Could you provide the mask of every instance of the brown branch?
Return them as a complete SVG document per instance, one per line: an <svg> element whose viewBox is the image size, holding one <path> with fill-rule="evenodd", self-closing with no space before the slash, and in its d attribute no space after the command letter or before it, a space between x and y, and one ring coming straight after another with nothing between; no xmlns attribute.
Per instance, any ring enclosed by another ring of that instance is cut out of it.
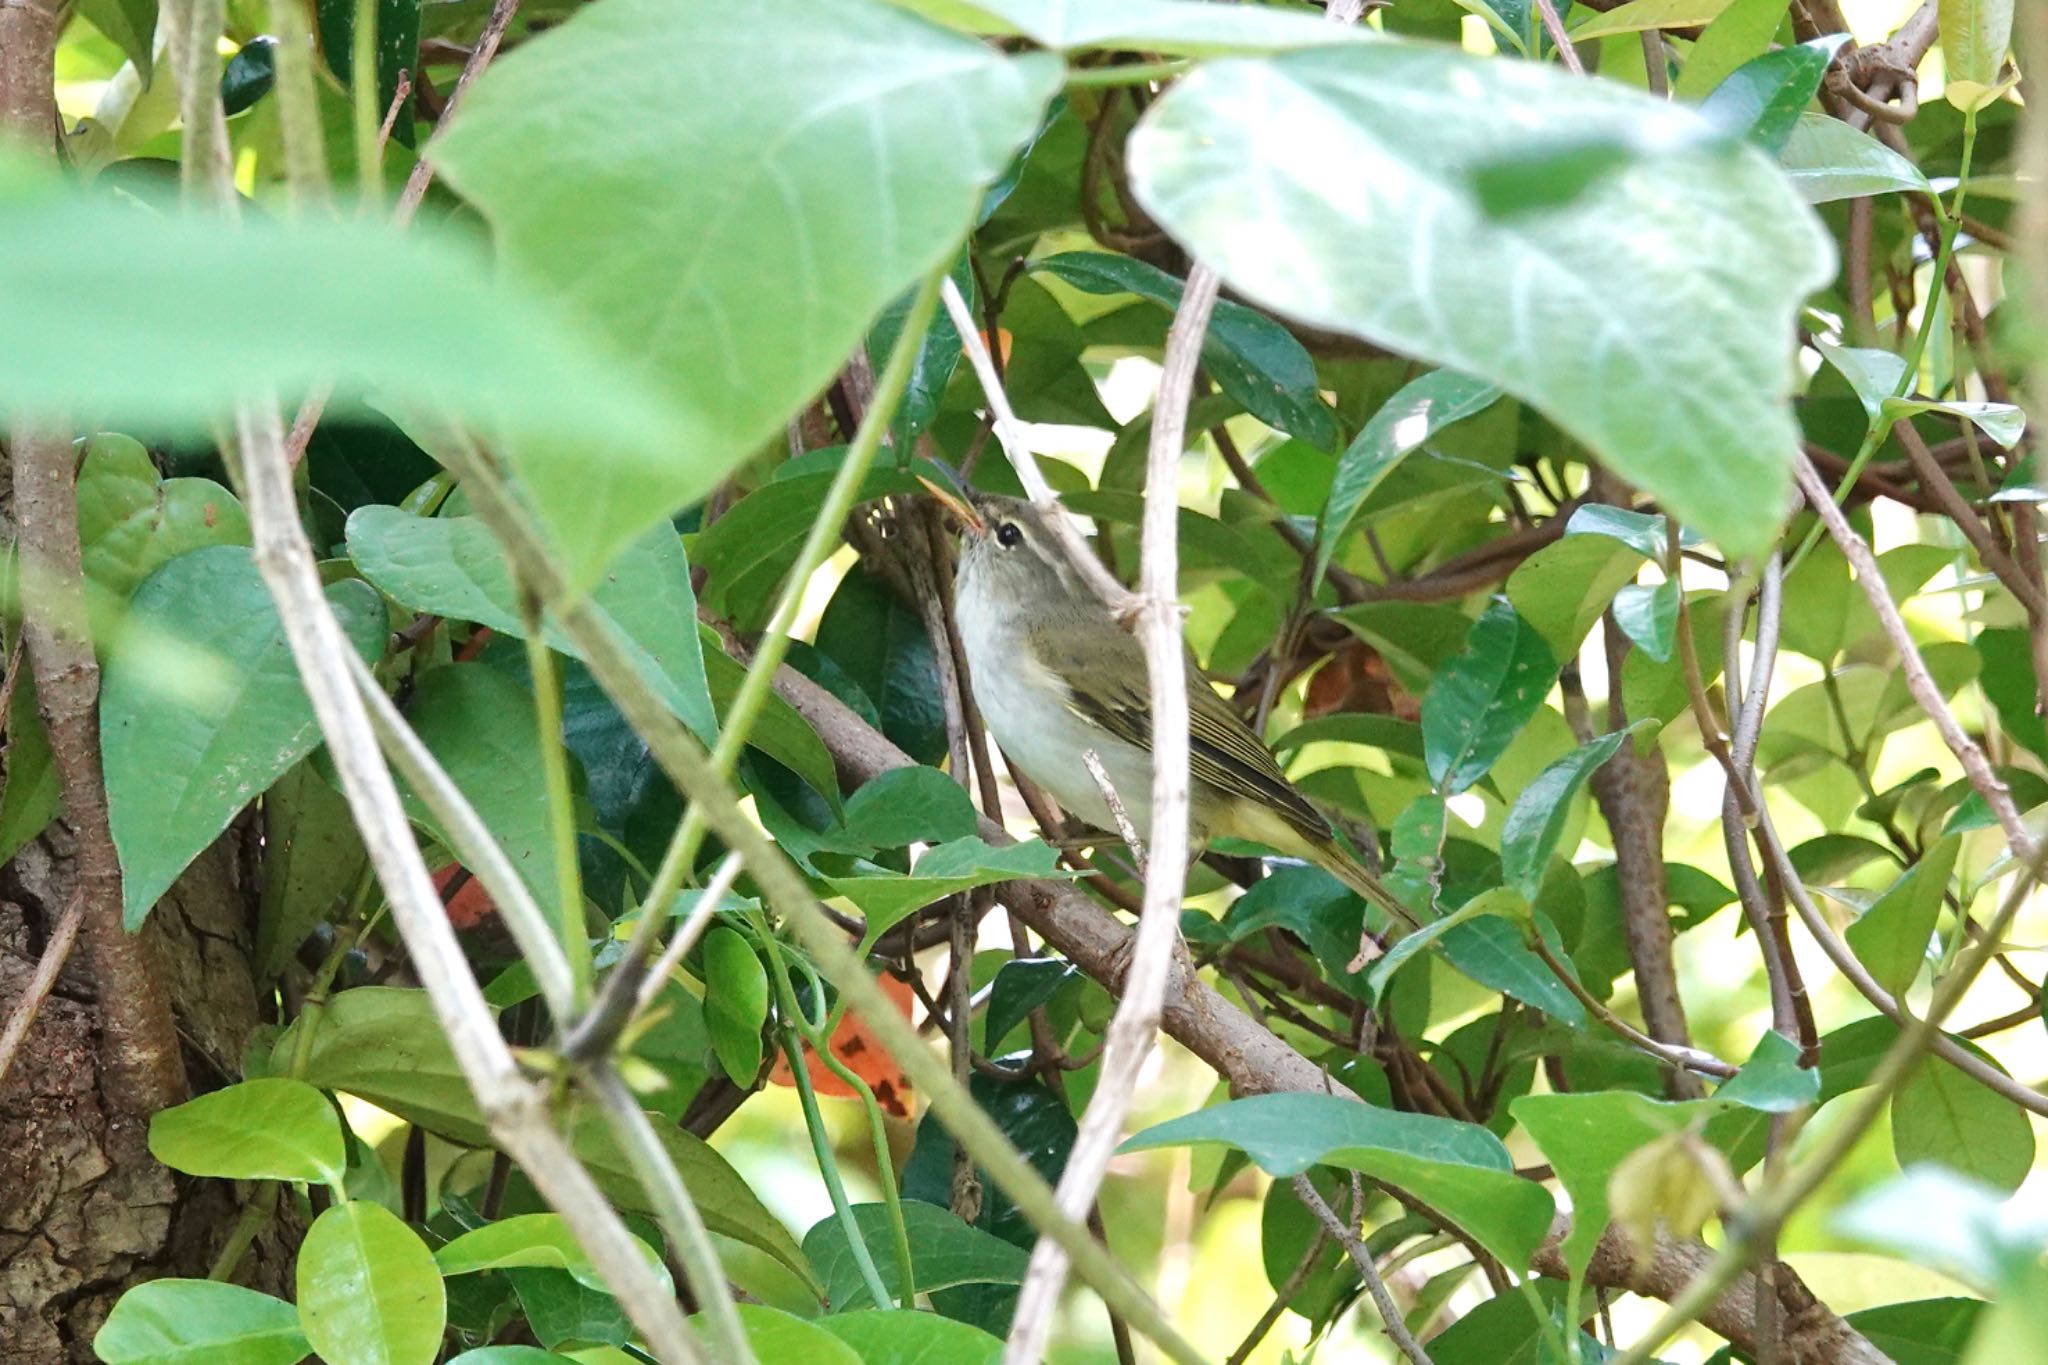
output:
<svg viewBox="0 0 2048 1365"><path fill-rule="evenodd" d="M30 979L16 1000L0 1033L0 1085L4 1085L7 1074L43 1003L47 998L72 950L84 919L85 899L75 888L65 909L50 933Z"/></svg>

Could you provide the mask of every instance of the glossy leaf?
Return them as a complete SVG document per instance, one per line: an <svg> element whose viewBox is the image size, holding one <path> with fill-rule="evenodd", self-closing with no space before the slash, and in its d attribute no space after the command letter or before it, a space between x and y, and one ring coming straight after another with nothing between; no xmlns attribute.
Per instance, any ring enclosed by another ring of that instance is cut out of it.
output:
<svg viewBox="0 0 2048 1365"><path fill-rule="evenodd" d="M563 1270L591 1288L605 1290L606 1282L559 1214L537 1213L502 1218L454 1238L432 1254L441 1275L451 1277L513 1267L545 1267ZM657 1278L667 1285L669 1274L657 1251L635 1238L635 1243Z"/></svg>
<svg viewBox="0 0 2048 1365"><path fill-rule="evenodd" d="M1384 403L1342 455L1319 524L1315 572L1320 581L1359 509L1401 460L1427 443L1440 430L1488 408L1501 396L1502 389L1453 370L1436 370L1407 384Z"/></svg>
<svg viewBox="0 0 2048 1365"><path fill-rule="evenodd" d="M1567 206L1506 221L1487 218L1463 176L1485 163L1528 154L1533 124L1639 144L1653 126L1671 142L1713 140L1688 113L1605 82L1587 82L1547 68L1389 42L1254 61L1209 63L1181 80L1149 110L1129 144L1133 186L1146 210L1182 243L1257 302L1498 384L1541 410L1629 479L1735 554L1758 551L1774 536L1775 520L1755 512L1787 497L1795 434L1785 403L1792 379L1781 340L1804 296L1834 274L1831 247L1760 151L1705 147L1632 158ZM1624 302L1650 296L1666 306L1641 310ZM1329 165L1355 168L1332 180Z"/></svg>
<svg viewBox="0 0 2048 1365"><path fill-rule="evenodd" d="M1729 0L1631 0L1606 12L1589 10L1576 16L1567 27L1575 43L1613 34L1671 28L1697 27L1709 23L1728 7Z"/></svg>
<svg viewBox="0 0 2048 1365"><path fill-rule="evenodd" d="M1541 635L1506 602L1497 601L1472 625L1463 651L1442 668L1423 701L1421 720L1429 773L1439 790L1447 795L1459 792L1481 779L1542 702L1557 674L1558 663Z"/></svg>
<svg viewBox="0 0 2048 1365"><path fill-rule="evenodd" d="M100 714L110 820L122 863L124 919L133 930L196 855L217 837L239 811L313 749L320 734L271 599L246 549L234 545L195 550L163 566L136 590L130 606L135 618L211 655L217 664L195 688L167 692L157 659L117 648L107 662ZM385 630L384 604L366 584L345 580L325 594L349 639L366 660L381 654Z"/></svg>
<svg viewBox="0 0 2048 1365"><path fill-rule="evenodd" d="M1584 1027L1585 1009L1551 969L1525 945L1523 927L1492 915L1465 921L1444 935L1440 950L1453 967L1481 985L1506 994L1540 1010L1568 1026ZM1557 945L1552 941L1553 955L1557 955Z"/></svg>
<svg viewBox="0 0 2048 1365"><path fill-rule="evenodd" d="M397 602L414 610L481 624L518 639L527 633L510 571L493 538L477 518L422 518L393 507L372 505L352 513L347 526L349 556L368 579ZM612 627L639 674L677 717L708 743L715 737L716 727L695 616L689 561L676 534L658 527L628 546L593 590L587 608ZM551 622L545 634L551 646L573 656L578 652Z"/></svg>
<svg viewBox="0 0 2048 1365"><path fill-rule="evenodd" d="M1788 0L1733 0L1700 34L1672 88L1680 99L1697 100L1704 98L1740 66L1766 52L1788 9Z"/></svg>
<svg viewBox="0 0 2048 1365"><path fill-rule="evenodd" d="M486 663L453 664L427 672L419 682L408 717L415 731L477 811L523 879L544 904L552 904L558 893L537 722L530 694ZM437 831L441 826L419 797L405 790L407 810L423 826Z"/></svg>
<svg viewBox="0 0 2048 1365"><path fill-rule="evenodd" d="M1615 622L1636 647L1660 664L1669 661L1675 648L1680 609L1680 587L1676 580L1667 579L1654 585L1626 584L1616 592L1611 607Z"/></svg>
<svg viewBox="0 0 2048 1365"><path fill-rule="evenodd" d="M974 836L980 823L971 799L954 779L934 768L918 766L890 770L865 783L846 801L842 833L862 849L894 849L916 842L937 842Z"/></svg>
<svg viewBox="0 0 2048 1365"><path fill-rule="evenodd" d="M1002 1355L1002 1340L975 1327L927 1312L870 1309L851 1312L836 1312L817 1320L815 1325L853 1348L864 1365L995 1365Z"/></svg>
<svg viewBox="0 0 2048 1365"><path fill-rule="evenodd" d="M435 141L431 156L448 180L490 220L509 273L538 284L630 353L622 368L665 389L689 419L665 459L522 463L536 502L582 582L656 520L703 493L825 383L890 299L954 254L986 188L1036 130L1061 68L1049 55L1008 56L870 0L850 0L823 10L796 0L764 4L730 0L614 0L507 54L476 83L463 119Z"/></svg>
<svg viewBox="0 0 2048 1365"><path fill-rule="evenodd" d="M318 1088L351 1093L426 1129L469 1146L487 1145L489 1132L424 991L416 989L367 985L335 994L317 1021L295 1021L278 1039L272 1056L289 1062L306 1049L300 1078ZM310 1043L302 1036L313 1023Z"/></svg>
<svg viewBox="0 0 2048 1365"><path fill-rule="evenodd" d="M311 1350L292 1303L238 1285L198 1279L162 1278L138 1284L123 1293L91 1342L97 1359L112 1365L297 1365Z"/></svg>
<svg viewBox="0 0 2048 1365"><path fill-rule="evenodd" d="M1780 152L1815 93L1836 52L1848 40L1847 35L1833 34L1816 40L1767 52L1742 64L1711 92L1701 106L1701 112L1723 127L1774 154Z"/></svg>
<svg viewBox="0 0 2048 1365"><path fill-rule="evenodd" d="M1894 998L1902 997L1925 963L1961 844L1960 835L1951 835L1936 842L1846 930L1844 938L1880 986Z"/></svg>
<svg viewBox="0 0 2048 1365"><path fill-rule="evenodd" d="M732 929L716 928L707 934L702 947L706 993L705 1021L717 1059L735 1085L750 1086L760 1070L763 1057L762 1030L768 1016L769 986L766 969L746 938Z"/></svg>
<svg viewBox="0 0 2048 1365"><path fill-rule="evenodd" d="M149 1125L149 1148L159 1162L187 1174L237 1180L319 1181L340 1189L346 1157L340 1119L332 1103L318 1090L303 1081L274 1077L243 1081L154 1114Z"/></svg>
<svg viewBox="0 0 2048 1365"><path fill-rule="evenodd" d="M935 646L919 613L902 602L894 592L869 574L855 574L843 580L818 625L814 641L818 650L841 667L874 704L882 733L920 763L937 764L947 755L946 714L940 691L936 649L945 647L943 639Z"/></svg>
<svg viewBox="0 0 2048 1365"><path fill-rule="evenodd" d="M1807 202L1814 204L1897 191L1927 190L1927 177L1912 162L1870 136L1827 114L1802 112L1778 153L1779 159L1793 185Z"/></svg>
<svg viewBox="0 0 2048 1365"><path fill-rule="evenodd" d="M1716 1104L1732 1103L1763 1113L1786 1113L1819 1102L1822 1081L1817 1069L1799 1066L1799 1046L1775 1031L1766 1031L1737 1074L1716 1088L1711 1100Z"/></svg>
<svg viewBox="0 0 2048 1365"><path fill-rule="evenodd" d="M1440 1211L1505 1262L1523 1266L1547 1232L1554 1206L1546 1190L1515 1177L1506 1149L1485 1128L1441 1118L1382 1109L1358 1100L1322 1094L1269 1094L1226 1102L1147 1128L1123 1144L1123 1152L1191 1144L1221 1144L1241 1150L1273 1177L1290 1177L1320 1163L1356 1170L1400 1187Z"/></svg>
<svg viewBox="0 0 2048 1365"><path fill-rule="evenodd" d="M296 1293L302 1327L314 1350L327 1359L359 1365L431 1365L439 1353L447 1308L443 1286L431 1252L412 1229L381 1205L358 1200L334 1205L316 1219L300 1245L296 1271Z"/></svg>
<svg viewBox="0 0 2048 1365"><path fill-rule="evenodd" d="M1241 304L1221 299L1215 307L1203 343L1204 367L1224 393L1273 429L1295 436L1323 450L1334 451L1339 438L1335 419L1321 397L1314 361L1302 345L1286 328ZM1041 259L1036 265L1075 287L1094 294L1132 293L1172 311L1180 304L1183 282L1151 265L1127 256L1097 252L1070 252Z"/></svg>
<svg viewBox="0 0 2048 1365"><path fill-rule="evenodd" d="M965 1223L948 1210L916 1200L905 1200L901 1207L910 1242L916 1289L922 1294L968 1284L1020 1284L1028 1255L1011 1243ZM870 1306L868 1292L852 1254L844 1227L835 1215L822 1219L803 1237L804 1252L824 1283L830 1305L835 1312ZM899 1296L902 1276L894 1257L887 1207L879 1204L854 1205L854 1216L886 1289Z"/></svg>
<svg viewBox="0 0 2048 1365"><path fill-rule="evenodd" d="M1630 731L1616 731L1599 737L1548 766L1516 796L1501 832L1502 871L1509 884L1533 900L1561 836L1574 798L1593 772L1610 759L1629 737Z"/></svg>
<svg viewBox="0 0 2048 1365"><path fill-rule="evenodd" d="M974 835L929 848L917 860L909 875L885 874L826 877L831 893L847 898L865 914L867 927L863 946L869 946L886 930L916 910L955 892L1009 880L1061 876L1052 847L1036 840L1010 845L992 847Z"/></svg>
<svg viewBox="0 0 2048 1365"><path fill-rule="evenodd" d="M986 1046L993 1051L1035 1009L1050 1000L1064 986L1081 978L1080 970L1074 964L1049 957L1016 957L1006 962L999 968L991 985L988 1003L983 1021Z"/></svg>

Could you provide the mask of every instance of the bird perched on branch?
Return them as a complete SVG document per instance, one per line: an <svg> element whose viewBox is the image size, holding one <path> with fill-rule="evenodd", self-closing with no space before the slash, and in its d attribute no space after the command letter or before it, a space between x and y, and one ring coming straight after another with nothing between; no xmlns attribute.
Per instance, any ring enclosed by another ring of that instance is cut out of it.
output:
<svg viewBox="0 0 2048 1365"><path fill-rule="evenodd" d="M957 518L964 530L954 606L977 705L997 743L1017 766L1073 815L1100 829L1116 829L1115 813L1086 761L1091 750L1132 823L1141 834L1150 830L1153 730L1147 668L1142 647L1085 580L1037 506L1020 499L971 492L964 499L926 480L926 486ZM1340 841L1317 809L1289 782L1261 741L1206 681L1190 657L1187 667L1190 718L1191 838L1234 835L1316 864L1399 922L1413 927L1415 918Z"/></svg>

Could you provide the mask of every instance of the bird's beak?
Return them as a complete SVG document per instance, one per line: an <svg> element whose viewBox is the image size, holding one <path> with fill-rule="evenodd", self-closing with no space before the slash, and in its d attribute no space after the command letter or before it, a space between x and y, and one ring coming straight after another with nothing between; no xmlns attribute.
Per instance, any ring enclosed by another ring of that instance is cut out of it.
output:
<svg viewBox="0 0 2048 1365"><path fill-rule="evenodd" d="M920 482L930 494L968 529L978 534L985 533L987 529L986 521L973 507L957 495L922 476L918 476Z"/></svg>

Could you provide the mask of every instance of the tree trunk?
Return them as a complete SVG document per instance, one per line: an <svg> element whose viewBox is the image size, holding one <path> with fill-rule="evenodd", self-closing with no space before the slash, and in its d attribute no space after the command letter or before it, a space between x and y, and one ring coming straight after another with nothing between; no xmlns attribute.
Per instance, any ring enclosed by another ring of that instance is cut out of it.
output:
<svg viewBox="0 0 2048 1365"><path fill-rule="evenodd" d="M87 953L77 952L43 1005L0 1094L0 1359L9 1362L91 1362L91 1339L121 1293L135 1283L166 1276L204 1277L237 1215L237 1189L225 1182L177 1176L149 1156L145 1125L120 1120L102 1094L96 993ZM251 965L254 892L240 855L254 831L238 825L201 856L154 911L142 937L158 958L173 1003L193 1090L210 1090L240 1077L243 1049L260 1018ZM19 997L72 888L71 837L59 822L0 871L0 1018ZM288 1295L296 1229L286 1224L268 1229L242 1263L241 1283Z"/></svg>

